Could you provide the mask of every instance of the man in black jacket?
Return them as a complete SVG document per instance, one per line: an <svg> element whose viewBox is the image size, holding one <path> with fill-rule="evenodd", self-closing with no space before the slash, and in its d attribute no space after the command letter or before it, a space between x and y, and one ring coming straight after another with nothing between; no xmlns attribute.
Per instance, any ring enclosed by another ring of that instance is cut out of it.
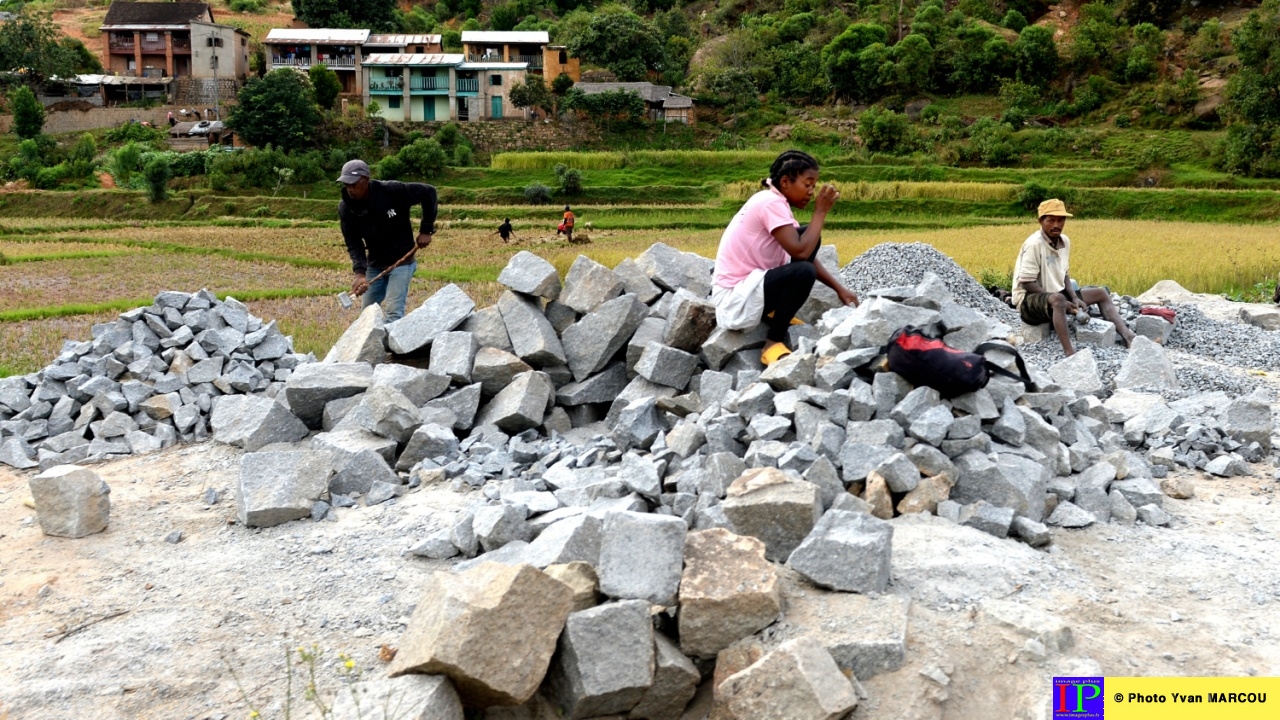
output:
<svg viewBox="0 0 1280 720"><path fill-rule="evenodd" d="M388 324L403 317L410 282L416 269L416 257L396 267L375 283L370 281L412 251L428 247L432 241L437 210L437 193L435 187L426 184L371 180L369 166L362 160L351 160L344 165L338 182L345 184L338 210L343 237L352 261L354 277L351 290L354 295L363 295L363 307L389 300L385 317ZM423 207L422 222L415 241L410 216L410 208L418 203Z"/></svg>

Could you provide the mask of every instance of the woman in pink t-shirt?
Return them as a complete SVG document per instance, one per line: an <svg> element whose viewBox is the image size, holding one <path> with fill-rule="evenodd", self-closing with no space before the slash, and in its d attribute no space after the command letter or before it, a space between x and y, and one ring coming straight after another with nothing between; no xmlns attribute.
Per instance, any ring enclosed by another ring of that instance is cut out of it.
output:
<svg viewBox="0 0 1280 720"><path fill-rule="evenodd" d="M819 173L817 160L804 152L792 150L782 153L771 165L769 178L761 182L764 188L752 196L735 216L722 235L717 254L712 296L717 309L717 324L730 329L746 330L763 322L769 327L761 359L766 366L791 353L784 343L795 315L807 300L816 279L833 288L843 304L857 304L859 299L820 263L815 262L825 219L840 194L829 184L817 189ZM816 189L816 201L813 215L809 225L802 226L795 220L792 208L806 208L814 199Z"/></svg>

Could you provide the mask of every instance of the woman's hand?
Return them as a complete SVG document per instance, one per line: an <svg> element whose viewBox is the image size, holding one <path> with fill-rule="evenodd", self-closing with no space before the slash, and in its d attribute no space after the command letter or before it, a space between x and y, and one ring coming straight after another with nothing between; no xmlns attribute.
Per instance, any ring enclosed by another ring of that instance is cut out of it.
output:
<svg viewBox="0 0 1280 720"><path fill-rule="evenodd" d="M832 184L825 184L818 192L815 203L815 213L828 214L833 207L840 194Z"/></svg>
<svg viewBox="0 0 1280 720"><path fill-rule="evenodd" d="M842 304L847 306L850 305L857 307L860 303L858 296L853 292L846 288L842 288L836 291L837 295Z"/></svg>

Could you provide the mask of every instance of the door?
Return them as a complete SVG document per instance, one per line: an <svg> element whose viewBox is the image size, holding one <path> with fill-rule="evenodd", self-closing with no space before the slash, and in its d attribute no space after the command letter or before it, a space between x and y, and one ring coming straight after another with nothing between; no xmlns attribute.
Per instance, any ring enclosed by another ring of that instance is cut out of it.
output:
<svg viewBox="0 0 1280 720"><path fill-rule="evenodd" d="M423 120L429 122L436 120L436 105L434 97L427 97L420 100L422 101L424 106Z"/></svg>
<svg viewBox="0 0 1280 720"><path fill-rule="evenodd" d="M491 117L494 119L501 119L503 116L503 111L502 97L498 96L491 97Z"/></svg>

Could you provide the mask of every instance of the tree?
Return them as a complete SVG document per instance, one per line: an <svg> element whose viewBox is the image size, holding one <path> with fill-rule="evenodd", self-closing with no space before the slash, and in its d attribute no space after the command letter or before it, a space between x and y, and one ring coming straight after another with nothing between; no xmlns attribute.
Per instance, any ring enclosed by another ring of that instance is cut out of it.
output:
<svg viewBox="0 0 1280 720"><path fill-rule="evenodd" d="M549 113L554 112L554 98L540 75L528 74L523 83L517 83L510 88L508 96L513 105L519 108L540 108Z"/></svg>
<svg viewBox="0 0 1280 720"><path fill-rule="evenodd" d="M596 14L582 32L571 39L568 44L568 52L584 61L605 67L615 74L620 81L634 81L643 80L648 70L662 70L664 51L661 36L650 24L631 12Z"/></svg>
<svg viewBox="0 0 1280 720"><path fill-rule="evenodd" d="M577 112L588 117L595 122L603 125L606 130L611 129L613 120L620 120L628 122L636 122L645 115L645 102L637 93L627 90L615 90L592 94L587 94L574 87L565 96L562 105L566 110Z"/></svg>
<svg viewBox="0 0 1280 720"><path fill-rule="evenodd" d="M1057 73L1059 58L1052 30L1043 26L1031 25L1023 28L1013 47L1013 54L1018 78L1023 82L1042 86L1048 83Z"/></svg>
<svg viewBox="0 0 1280 720"><path fill-rule="evenodd" d="M564 96L574 85L574 81L570 75L562 72L551 82L551 90L554 95L559 96Z"/></svg>
<svg viewBox="0 0 1280 720"><path fill-rule="evenodd" d="M316 105L314 91L306 75L290 69L277 69L260 78L251 78L237 95L238 104L231 111L228 124L244 139L251 144L260 146L270 143L284 150L296 149L310 142L321 117Z"/></svg>
<svg viewBox="0 0 1280 720"><path fill-rule="evenodd" d="M68 77L75 74L80 62L80 56L70 43L64 44L61 32L48 16L24 9L11 19L0 25L0 71L25 71L29 81L38 82L54 76Z"/></svg>
<svg viewBox="0 0 1280 720"><path fill-rule="evenodd" d="M396 0L293 0L292 7L297 18L313 28L366 28L376 31L390 32L396 30Z"/></svg>
<svg viewBox="0 0 1280 720"><path fill-rule="evenodd" d="M442 147L435 139L423 138L417 140L402 148L397 155L403 164L405 172L409 175L427 179L436 177L443 171L447 163L447 157Z"/></svg>
<svg viewBox="0 0 1280 720"><path fill-rule="evenodd" d="M915 95L927 88L932 71L934 52L929 40L922 35L912 34L905 37L892 48L891 88L904 95Z"/></svg>
<svg viewBox="0 0 1280 720"><path fill-rule="evenodd" d="M310 68L308 76L314 92L317 104L321 107L328 110L333 108L342 89L342 85L335 71L331 70L324 64L319 64Z"/></svg>
<svg viewBox="0 0 1280 720"><path fill-rule="evenodd" d="M489 24L491 29L495 31L512 31L521 20L523 14L519 5L515 2L509 1L495 6L491 12Z"/></svg>
<svg viewBox="0 0 1280 720"><path fill-rule="evenodd" d="M103 70L102 64L96 55L88 50L84 43L77 39L69 37L63 37L59 43L72 55L74 65L73 69L75 73L88 74L101 74Z"/></svg>
<svg viewBox="0 0 1280 720"><path fill-rule="evenodd" d="M1226 113L1234 122L1228 129L1222 164L1229 172L1260 176L1280 176L1280 149L1276 146L1280 135L1280 0L1266 0L1261 7L1251 12L1245 21L1231 36L1240 64L1240 69L1228 83Z"/></svg>
<svg viewBox="0 0 1280 720"><path fill-rule="evenodd" d="M840 94L857 99L873 99L878 85L880 51L873 46L879 45L882 49L888 41L887 31L879 25L867 23L857 23L850 26L823 48L821 55L823 67L833 88Z"/></svg>
<svg viewBox="0 0 1280 720"><path fill-rule="evenodd" d="M108 168L118 187L128 187L133 174L138 170L141 163L142 149L138 144L131 141L117 149L110 157Z"/></svg>
<svg viewBox="0 0 1280 720"><path fill-rule="evenodd" d="M1029 24L1023 14L1014 9L1009 9L1001 20L1001 25L1006 28L1016 32L1020 32Z"/></svg>
<svg viewBox="0 0 1280 720"><path fill-rule="evenodd" d="M45 109L36 97L33 91L27 86L20 86L10 94L10 103L13 116L12 131L22 139L31 139L41 135L45 118Z"/></svg>

